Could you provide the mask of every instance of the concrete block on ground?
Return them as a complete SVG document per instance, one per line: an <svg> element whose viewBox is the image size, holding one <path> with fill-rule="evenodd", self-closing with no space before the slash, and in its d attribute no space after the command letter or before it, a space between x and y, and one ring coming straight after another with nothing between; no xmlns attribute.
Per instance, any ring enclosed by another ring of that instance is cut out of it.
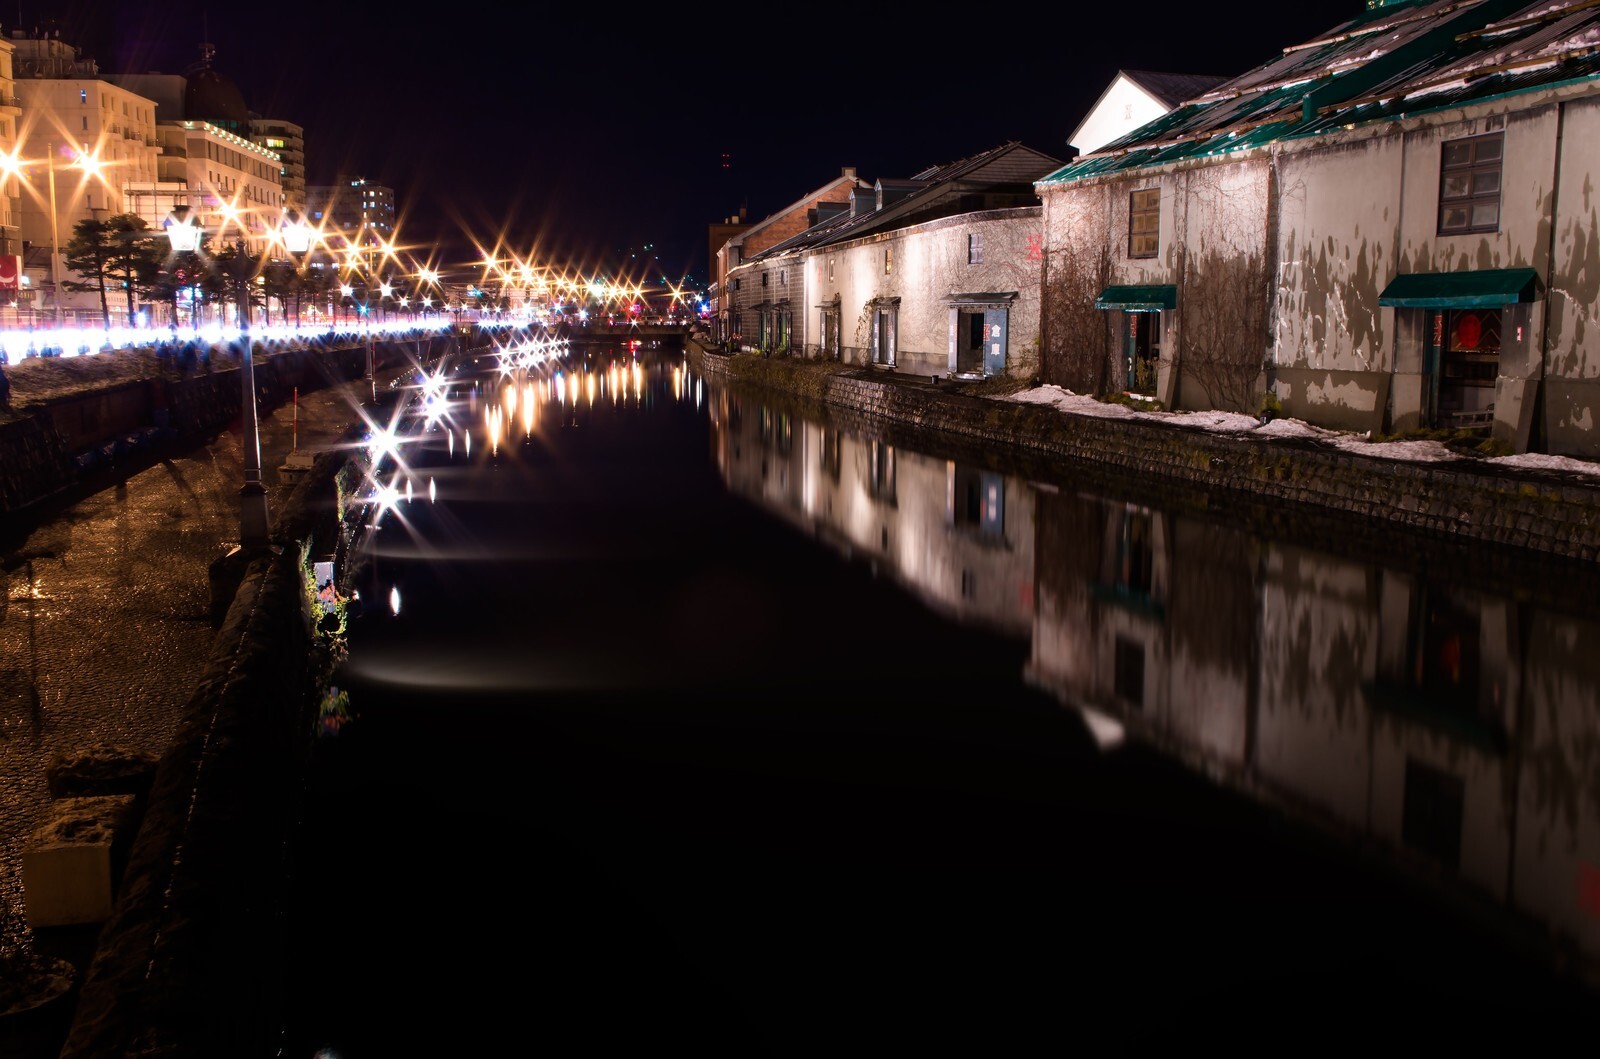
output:
<svg viewBox="0 0 1600 1059"><path fill-rule="evenodd" d="M25 912L30 925L36 929L99 922L108 918L112 910L120 864L135 823L135 797L129 794L60 798L51 803L47 820L33 832L21 853Z"/></svg>

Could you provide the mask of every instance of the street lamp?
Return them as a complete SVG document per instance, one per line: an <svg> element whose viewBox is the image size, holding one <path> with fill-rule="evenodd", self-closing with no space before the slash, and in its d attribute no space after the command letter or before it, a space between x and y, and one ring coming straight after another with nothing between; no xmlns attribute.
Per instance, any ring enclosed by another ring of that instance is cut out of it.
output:
<svg viewBox="0 0 1600 1059"><path fill-rule="evenodd" d="M293 220L280 225L279 233L280 241L295 263L296 285L300 283L299 272L305 256L309 251L313 241L313 233L301 218L297 217ZM299 310L299 299L302 288L297 286L295 290L296 312L295 329L300 327Z"/></svg>
<svg viewBox="0 0 1600 1059"><path fill-rule="evenodd" d="M360 230L355 254L350 255L351 263L365 263L363 314L367 330L366 376L371 392L372 399L376 401L375 376L376 353L375 348L376 337L372 299L373 288L378 279L378 273L372 259L374 250L382 249L386 258L392 249L383 246L368 222L364 221ZM386 297L392 288L385 281L382 286L379 304L381 308L381 297Z"/></svg>
<svg viewBox="0 0 1600 1059"><path fill-rule="evenodd" d="M185 204L175 204L162 226L169 243L170 260L180 260L179 255L197 253L200 247L202 234L200 226L190 212L190 206ZM181 299L180 291L174 290L173 309L171 324L175 335L178 322L178 305ZM197 327L191 290L190 293L190 327ZM183 270L180 266L176 274L181 277Z"/></svg>

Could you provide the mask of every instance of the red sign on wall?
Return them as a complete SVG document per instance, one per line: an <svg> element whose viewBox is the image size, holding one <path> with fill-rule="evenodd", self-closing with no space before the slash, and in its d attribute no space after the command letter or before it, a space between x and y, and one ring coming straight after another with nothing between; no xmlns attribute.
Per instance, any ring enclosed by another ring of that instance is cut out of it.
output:
<svg viewBox="0 0 1600 1059"><path fill-rule="evenodd" d="M0 255L0 290L18 291L20 287L20 279L22 271L22 260L20 256L14 255Z"/></svg>

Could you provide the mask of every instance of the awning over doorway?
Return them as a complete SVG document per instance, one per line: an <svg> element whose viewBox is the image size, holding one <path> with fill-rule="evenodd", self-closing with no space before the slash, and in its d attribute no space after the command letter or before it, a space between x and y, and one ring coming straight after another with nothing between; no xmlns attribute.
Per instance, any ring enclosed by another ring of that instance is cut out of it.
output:
<svg viewBox="0 0 1600 1059"><path fill-rule="evenodd" d="M1437 273L1422 273L1397 276L1379 296L1379 305L1412 308L1495 307L1513 303L1534 301L1539 297L1541 286L1537 273L1531 268L1508 269Z"/></svg>
<svg viewBox="0 0 1600 1059"><path fill-rule="evenodd" d="M1176 285L1122 285L1106 287L1095 300L1095 307L1099 309L1121 309L1127 311L1150 311L1176 308Z"/></svg>

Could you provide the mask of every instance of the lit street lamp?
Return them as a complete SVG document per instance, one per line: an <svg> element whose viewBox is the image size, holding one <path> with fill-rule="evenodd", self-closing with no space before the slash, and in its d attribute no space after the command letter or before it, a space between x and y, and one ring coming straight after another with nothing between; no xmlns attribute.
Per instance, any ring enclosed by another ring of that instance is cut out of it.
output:
<svg viewBox="0 0 1600 1059"><path fill-rule="evenodd" d="M313 242L313 231L297 216L295 219L280 225L279 238L285 250L290 254L294 263L297 277ZM295 327L300 327L299 310L299 293L295 293L296 312Z"/></svg>

